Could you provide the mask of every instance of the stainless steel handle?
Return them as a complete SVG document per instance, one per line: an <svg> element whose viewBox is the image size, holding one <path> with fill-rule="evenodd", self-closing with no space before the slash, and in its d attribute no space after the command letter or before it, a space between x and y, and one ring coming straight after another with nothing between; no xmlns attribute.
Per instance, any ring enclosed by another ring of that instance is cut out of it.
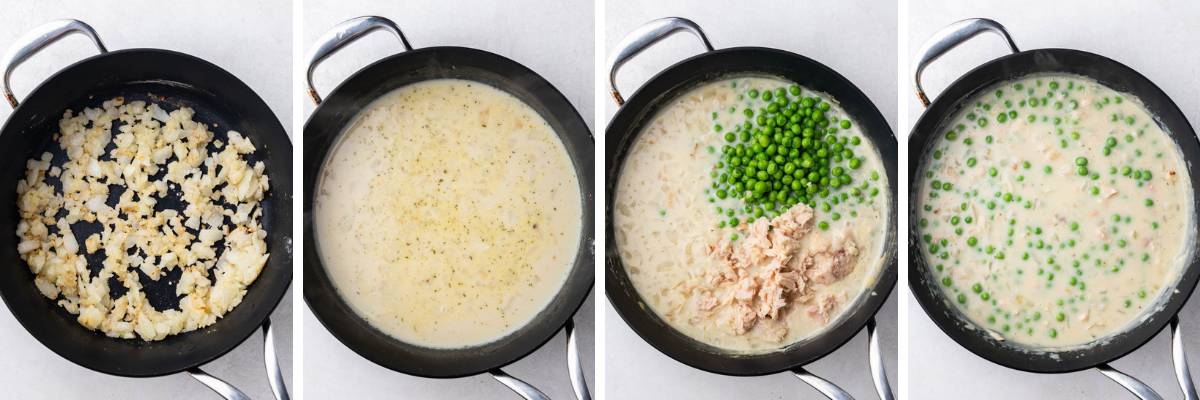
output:
<svg viewBox="0 0 1200 400"><path fill-rule="evenodd" d="M1163 398L1150 387L1134 377L1119 371L1106 364L1102 364L1096 368L1105 375L1122 386L1140 399L1145 400L1160 400Z"/></svg>
<svg viewBox="0 0 1200 400"><path fill-rule="evenodd" d="M850 394L831 382L810 373L802 367L796 367L790 371L796 376L820 392L828 398L832 400L854 400Z"/></svg>
<svg viewBox="0 0 1200 400"><path fill-rule="evenodd" d="M189 375L209 388L227 400L250 400L250 397L232 385L220 379L206 373L198 368L193 368L186 371Z"/></svg>
<svg viewBox="0 0 1200 400"><path fill-rule="evenodd" d="M533 386L519 379L513 377L504 372L500 369L494 369L488 372L492 377L512 390L526 400L549 400L549 397Z"/></svg>
<svg viewBox="0 0 1200 400"><path fill-rule="evenodd" d="M674 17L668 17L654 20L641 26L628 34L619 42L613 55L608 61L610 88L611 94L618 105L622 105L624 101L616 86L616 75L621 66L630 59L649 47L676 32L683 31L690 32L701 40L707 51L714 51L713 47L699 26L692 21L684 18Z"/></svg>
<svg viewBox="0 0 1200 400"><path fill-rule="evenodd" d="M1200 396L1198 396L1196 388L1192 379L1185 352L1183 346L1183 342L1181 326L1178 316L1174 316L1171 321L1172 345L1172 356L1177 380L1180 387L1184 394L1186 400L1197 400Z"/></svg>
<svg viewBox="0 0 1200 400"><path fill-rule="evenodd" d="M316 45L307 54L308 63L306 79L308 92L315 104L321 104L321 98L315 88L313 81L313 73L316 67L325 59L343 47L355 41L370 32L381 29L387 30L397 36L406 52L413 49L397 25L387 18L376 16L363 16L344 21L325 33L317 39Z"/></svg>
<svg viewBox="0 0 1200 400"><path fill-rule="evenodd" d="M568 320L564 328L567 336L567 353L568 371L570 376L573 389L577 400L591 400L591 396L583 372L582 365L578 348L576 331L574 328L572 320Z"/></svg>
<svg viewBox="0 0 1200 400"><path fill-rule="evenodd" d="M284 381L282 371L278 362L274 341L274 329L269 318L263 324L262 329L264 340L264 362L266 367L268 380L272 391L277 400L291 400Z"/></svg>
<svg viewBox="0 0 1200 400"><path fill-rule="evenodd" d="M918 51L918 56L913 65L915 90L923 106L928 106L930 102L922 86L921 80L922 72L927 66L950 50L970 39L984 32L993 32L1003 37L1013 53L1019 52L1015 43L1003 26L997 22L989 19L973 18L956 22L940 30L924 43Z"/></svg>
<svg viewBox="0 0 1200 400"><path fill-rule="evenodd" d="M3 93L12 108L16 108L19 103L12 91L10 77L13 70L33 55L53 43L72 33L79 33L89 37L102 54L108 51L94 30L87 24L81 21L69 19L50 21L35 28L19 38L12 46L8 48L0 62L0 66L3 70Z"/></svg>
<svg viewBox="0 0 1200 400"><path fill-rule="evenodd" d="M882 351L877 332L876 322L874 317L867 322L869 363L871 368L872 376L878 396L882 400L894 400L894 396L886 375L886 371L883 360Z"/></svg>

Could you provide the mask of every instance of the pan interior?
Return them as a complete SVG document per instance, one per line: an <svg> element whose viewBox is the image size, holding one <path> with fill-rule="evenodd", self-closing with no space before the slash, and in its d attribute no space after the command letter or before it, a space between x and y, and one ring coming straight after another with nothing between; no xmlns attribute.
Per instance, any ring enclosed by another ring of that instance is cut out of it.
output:
<svg viewBox="0 0 1200 400"><path fill-rule="evenodd" d="M213 135L213 141L229 142L228 133L234 122L228 118L229 112L204 99L187 95L180 86L161 83L141 82L127 85L116 90L99 91L68 108L77 115L85 108L102 108L102 103L114 98L123 97L126 104L137 101L156 104L168 113L183 107L192 108L196 113L191 120L207 125ZM130 272L138 274L142 290L150 303L157 311L180 310L179 303L182 298L175 293L182 272L181 268L164 271L158 280L151 279L139 269L131 268ZM30 158L47 152L53 155L52 167L62 167L67 159L66 151L48 133L30 154ZM156 210L172 209L181 212L188 205L181 199L182 193L177 190L172 190L156 202ZM102 232L101 224L81 221L71 226L77 242L82 243L88 236ZM93 279L102 267L104 257L102 251L85 255L90 273ZM115 299L125 294L126 290L115 277L109 280L110 299ZM264 229L271 234L268 223L272 198L268 195L261 204L264 211ZM125 189L121 187L113 187L109 197L109 207L114 206L117 199ZM45 177L46 182L61 192L62 184L60 177ZM251 164L263 161L263 157L256 152L246 155L245 159ZM225 250L224 239L213 245L218 259ZM215 284L214 270L210 269L208 278L211 284ZM110 142L103 152L107 153L116 147L115 142ZM219 150L211 143L208 147L209 154L214 154ZM163 169L150 180L160 179L167 172ZM114 123L113 129L114 137L120 125ZM230 207L227 203L217 202L219 206ZM201 165L201 171L208 171L207 166ZM56 231L57 227L49 227L52 233ZM188 230L194 236L198 231ZM75 317L67 313L70 318Z"/></svg>
<svg viewBox="0 0 1200 400"><path fill-rule="evenodd" d="M529 322L561 288L578 248L582 214L578 179L563 144L542 117L511 94L473 80L436 79L403 86L370 103L344 131L322 165L314 203L315 237L323 263L341 297L365 320L399 340L426 347L448 349L477 346L507 336Z"/></svg>

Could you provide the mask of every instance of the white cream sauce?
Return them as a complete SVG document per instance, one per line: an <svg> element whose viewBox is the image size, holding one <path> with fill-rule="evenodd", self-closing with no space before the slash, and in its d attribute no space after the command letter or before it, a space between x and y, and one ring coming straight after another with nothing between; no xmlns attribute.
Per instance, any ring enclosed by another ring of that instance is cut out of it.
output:
<svg viewBox="0 0 1200 400"><path fill-rule="evenodd" d="M1009 341L1035 348L1063 348L1086 345L1123 330L1137 322L1178 279L1183 261L1191 256L1189 232L1194 219L1188 173L1179 149L1136 97L1113 90L1085 77L1069 75L1033 75L986 90L962 109L931 150L925 154L915 221L922 236L920 247L946 297L974 323Z"/></svg>
<svg viewBox="0 0 1200 400"><path fill-rule="evenodd" d="M358 115L324 162L314 204L316 240L324 266L340 296L363 318L385 333L407 343L434 348L458 348L490 343L525 325L545 308L564 282L579 246L582 217L579 183L566 149L550 126L537 112L510 94L475 81L439 79L404 86L374 101Z"/></svg>

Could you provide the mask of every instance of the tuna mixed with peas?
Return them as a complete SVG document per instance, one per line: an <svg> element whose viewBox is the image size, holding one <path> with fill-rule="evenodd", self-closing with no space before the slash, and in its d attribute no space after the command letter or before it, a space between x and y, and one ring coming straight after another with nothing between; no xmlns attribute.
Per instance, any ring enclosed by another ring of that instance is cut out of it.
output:
<svg viewBox="0 0 1200 400"><path fill-rule="evenodd" d="M1177 145L1158 125L1139 100L1084 77L1056 74L1031 76L999 85L979 94L946 125L925 154L911 221L920 233L919 246L946 298L973 322L1010 341L1033 347L1065 347L1083 345L1123 330L1154 305L1161 293L1178 279L1181 262L1190 254L1188 231L1192 219L1190 183Z"/></svg>

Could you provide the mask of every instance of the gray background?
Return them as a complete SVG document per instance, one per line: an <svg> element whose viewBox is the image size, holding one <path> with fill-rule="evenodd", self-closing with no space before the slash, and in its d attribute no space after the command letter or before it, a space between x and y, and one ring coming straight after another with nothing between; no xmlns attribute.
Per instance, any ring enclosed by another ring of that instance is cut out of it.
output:
<svg viewBox="0 0 1200 400"><path fill-rule="evenodd" d="M915 1L910 2L907 62L911 62L921 44L939 29L957 20L974 17L992 18L1005 26L1020 49L1049 48L1072 48L1100 54L1132 67L1160 86L1180 107L1192 122L1200 121L1197 69L1200 64L1200 31L1196 30L1195 17L1200 14L1200 3L1180 1L1138 2L1050 1L1015 0L1003 2ZM960 347L935 326L912 297L905 295L909 313L909 396L923 399L977 399L1048 398L1063 399L1134 398L1095 370L1059 375L1041 375L1017 371L993 364ZM954 79L980 64L1008 52L1000 37L991 34L980 36L949 53L926 70L923 80L927 93L933 98ZM1165 330L1139 350L1112 364L1149 384L1168 400L1182 398L1171 367L1169 335ZM1188 352L1193 363L1200 361L1200 303L1193 298L1181 313ZM911 122L915 123L923 109L912 92L901 94Z"/></svg>
<svg viewBox="0 0 1200 400"><path fill-rule="evenodd" d="M165 4L161 2L138 0L117 2L71 1L53 2L2 0L0 7L0 49L6 49L27 31L49 20L63 18L81 19L92 26L110 50L145 47L176 50L202 58L227 70L243 81L264 99L286 128L291 126L291 8L289 0L277 0L250 2L216 1ZM185 374L139 379L109 376L80 367L53 353L25 331L5 308L0 314L0 372L0 386L3 398L91 398L104 399L129 398L212 399L215 394ZM256 399L272 398L262 360L262 336L256 334L228 354L204 366L204 370L235 385ZM23 99L38 84L58 70L76 61L97 54L89 39L73 34L44 50L15 70L12 81L18 99ZM271 317L276 328L278 353L288 387L292 389L292 303L290 289ZM0 120L7 118L11 111L6 101L0 107Z"/></svg>
<svg viewBox="0 0 1200 400"><path fill-rule="evenodd" d="M481 2L407 1L403 2L311 0L304 3L302 47L307 52L319 36L343 20L364 15L380 15L395 21L415 48L446 45L476 48L502 55L523 64L539 74L562 92L593 127L594 4L590 1L525 0L516 2ZM398 396L417 399L516 398L512 392L486 375L458 379L440 380L407 376L376 365L354 353L339 342L321 325L308 308L304 307L305 396L311 398L389 398ZM527 381L555 399L573 398L566 369L565 336L560 332L552 340L529 356L504 369L509 374ZM325 94L357 70L379 59L401 51L402 47L393 36L378 31L345 48L322 63L314 75L318 92ZM594 389L594 300L590 296L575 317L579 332L585 373L590 386ZM306 96L304 100L307 115L313 108Z"/></svg>
<svg viewBox="0 0 1200 400"><path fill-rule="evenodd" d="M787 2L748 1L735 3L676 1L643 2L627 0L607 0L604 54L611 54L617 42L641 24L660 17L675 16L688 18L700 25L715 48L758 46L778 48L810 57L839 72L861 89L876 105L892 127L896 127L896 3L891 1L821 1ZM605 306L606 330L606 396L615 399L785 399L820 398L820 394L788 373L757 377L729 377L701 371L677 362L656 350L634 333L610 306ZM869 373L865 330L835 352L807 367L811 371L838 384L860 399L876 399ZM626 97L654 74L679 61L703 51L701 43L690 35L680 34L667 39L638 56L624 66L618 79L618 87ZM893 387L897 386L896 350L897 304L894 291L878 315L887 369ZM606 118L611 118L617 107L605 97ZM607 88L607 71L603 71L604 87Z"/></svg>

